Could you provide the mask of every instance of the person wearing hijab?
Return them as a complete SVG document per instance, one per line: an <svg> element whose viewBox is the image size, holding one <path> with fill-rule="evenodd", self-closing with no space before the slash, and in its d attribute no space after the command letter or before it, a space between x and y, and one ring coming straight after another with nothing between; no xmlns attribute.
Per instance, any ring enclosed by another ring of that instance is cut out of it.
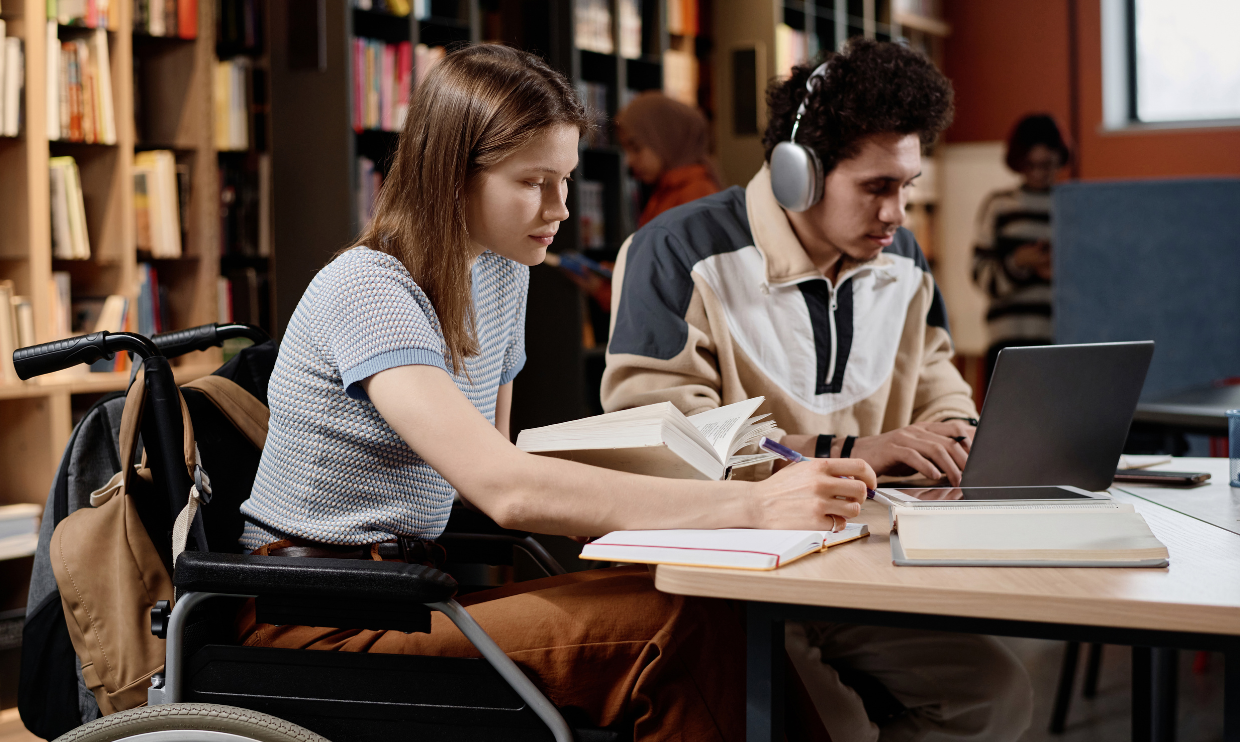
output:
<svg viewBox="0 0 1240 742"><path fill-rule="evenodd" d="M641 182L655 187L638 221L639 228L666 210L721 191L715 171L709 160L709 133L707 120L698 110L658 92L646 92L636 97L616 118L618 139L626 154L631 172Z"/></svg>

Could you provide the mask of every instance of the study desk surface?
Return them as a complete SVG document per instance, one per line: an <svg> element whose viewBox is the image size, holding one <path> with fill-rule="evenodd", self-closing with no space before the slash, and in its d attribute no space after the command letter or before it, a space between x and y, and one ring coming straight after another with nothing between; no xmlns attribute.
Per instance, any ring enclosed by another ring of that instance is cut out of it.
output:
<svg viewBox="0 0 1240 742"><path fill-rule="evenodd" d="M1190 487L1123 483L1116 483L1115 488L1162 506L1240 535L1240 488L1230 487L1229 458L1175 458L1170 463L1153 466L1151 470L1190 472L1209 472L1212 476L1206 483Z"/></svg>
<svg viewBox="0 0 1240 742"><path fill-rule="evenodd" d="M865 504L859 521L869 525L871 536L768 572L665 566L656 568L656 588L668 593L766 602L1069 624L1223 634L1240 634L1240 536L1123 492L1114 492L1115 500L1133 504L1171 553L1169 568L1048 568L896 567L891 561L887 507L871 500Z"/></svg>

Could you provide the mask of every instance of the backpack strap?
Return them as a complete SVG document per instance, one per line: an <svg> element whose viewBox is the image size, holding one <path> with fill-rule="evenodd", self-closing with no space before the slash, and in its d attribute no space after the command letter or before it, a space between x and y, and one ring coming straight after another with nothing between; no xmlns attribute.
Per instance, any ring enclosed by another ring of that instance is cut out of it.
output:
<svg viewBox="0 0 1240 742"><path fill-rule="evenodd" d="M194 389L204 394L253 444L260 451L264 448L268 430L270 411L266 406L243 388L231 380L221 376L209 375L184 384L182 388Z"/></svg>

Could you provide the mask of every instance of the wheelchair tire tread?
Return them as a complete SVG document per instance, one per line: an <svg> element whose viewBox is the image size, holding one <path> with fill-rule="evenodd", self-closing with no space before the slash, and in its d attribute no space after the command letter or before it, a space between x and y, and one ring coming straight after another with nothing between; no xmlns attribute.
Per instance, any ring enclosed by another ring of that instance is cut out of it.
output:
<svg viewBox="0 0 1240 742"><path fill-rule="evenodd" d="M58 738L54 742L113 742L144 733L177 729L218 731L246 737L259 742L329 742L324 737L277 717L237 707L202 703L181 703L131 709L103 717L70 731Z"/></svg>

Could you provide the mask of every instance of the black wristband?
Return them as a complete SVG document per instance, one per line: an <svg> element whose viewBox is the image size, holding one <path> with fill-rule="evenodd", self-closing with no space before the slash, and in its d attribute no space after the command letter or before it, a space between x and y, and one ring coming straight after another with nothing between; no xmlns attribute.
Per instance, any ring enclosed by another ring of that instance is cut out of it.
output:
<svg viewBox="0 0 1240 742"><path fill-rule="evenodd" d="M816 440L814 458L830 458L834 435L827 435L818 435Z"/></svg>
<svg viewBox="0 0 1240 742"><path fill-rule="evenodd" d="M942 420L944 422L948 421L957 420L963 421L973 427L977 427L981 422L976 418L964 417L949 417Z"/></svg>
<svg viewBox="0 0 1240 742"><path fill-rule="evenodd" d="M857 437L851 435L846 437L841 451L840 458L849 458L855 443Z"/></svg>

